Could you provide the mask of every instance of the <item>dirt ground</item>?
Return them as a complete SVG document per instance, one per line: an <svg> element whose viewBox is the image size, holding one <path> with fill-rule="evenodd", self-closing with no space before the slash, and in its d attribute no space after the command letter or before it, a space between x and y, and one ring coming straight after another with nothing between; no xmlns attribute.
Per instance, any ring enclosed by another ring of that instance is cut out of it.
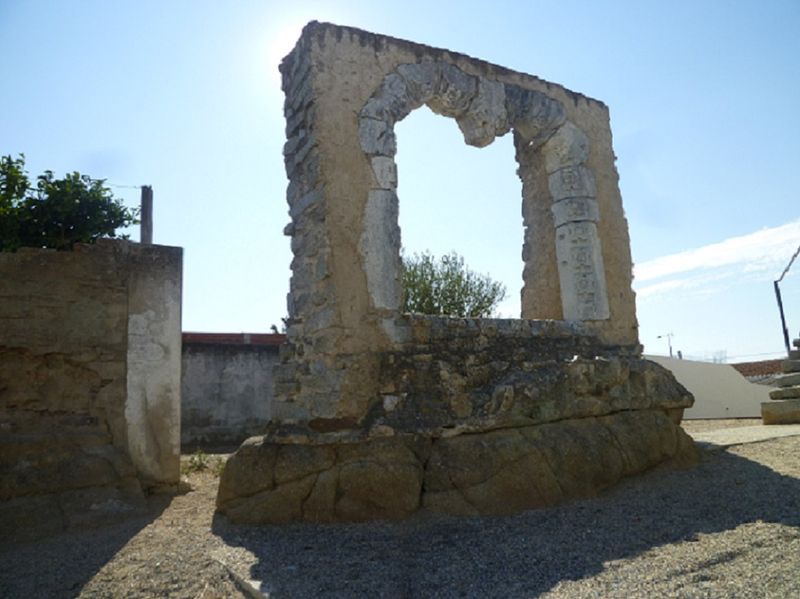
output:
<svg viewBox="0 0 800 599"><path fill-rule="evenodd" d="M224 454L198 459L207 467L186 473L191 490L175 496L152 496L149 516L100 529L75 532L0 550L0 597L172 597L205 598L269 596L274 597L508 597L642 597L676 595L692 597L800 596L800 436L706 452L700 464L684 471L661 468L626 482L597 498L502 518L458 518L424 515L402 522L323 525L303 524L267 527L235 527L214 514L218 466ZM687 431L756 424L760 421L686 421ZM198 457L184 456L184 466Z"/></svg>
<svg viewBox="0 0 800 599"><path fill-rule="evenodd" d="M737 419L721 419L711 420L707 419L683 420L681 425L687 433L691 434L697 432L701 432L713 430L753 426L757 426L762 424L761 418L739 418Z"/></svg>

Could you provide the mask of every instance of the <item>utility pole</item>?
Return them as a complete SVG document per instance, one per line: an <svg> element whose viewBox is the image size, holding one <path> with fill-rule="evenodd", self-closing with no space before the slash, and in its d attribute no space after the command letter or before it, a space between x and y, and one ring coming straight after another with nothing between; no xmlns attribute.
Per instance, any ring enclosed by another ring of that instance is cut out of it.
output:
<svg viewBox="0 0 800 599"><path fill-rule="evenodd" d="M672 333L668 333L666 334L657 336L657 339L661 339L666 337L668 341L669 351L669 357L673 359L673 350L671 341L674 334Z"/></svg>
<svg viewBox="0 0 800 599"><path fill-rule="evenodd" d="M780 315L785 346L788 355L791 349L790 344L788 328L787 328L782 299L779 285L790 269L800 253L800 247L798 247L780 277L774 281L774 289L779 310Z"/></svg>
<svg viewBox="0 0 800 599"><path fill-rule="evenodd" d="M153 239L153 194L151 186L143 185L141 188L141 208L140 215L141 219L140 228L140 243L144 245L152 245Z"/></svg>

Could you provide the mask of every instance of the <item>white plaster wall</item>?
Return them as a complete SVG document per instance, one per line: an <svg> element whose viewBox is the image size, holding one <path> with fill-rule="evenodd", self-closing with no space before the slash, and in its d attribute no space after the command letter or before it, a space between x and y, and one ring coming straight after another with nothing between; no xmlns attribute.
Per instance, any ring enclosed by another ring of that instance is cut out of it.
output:
<svg viewBox="0 0 800 599"><path fill-rule="evenodd" d="M141 477L153 484L176 484L180 477L180 418L181 334L182 249L173 247L136 245L132 247L129 259L128 308L127 397L125 409L129 454Z"/></svg>
<svg viewBox="0 0 800 599"><path fill-rule="evenodd" d="M278 347L273 346L188 343L183 347L181 440L184 445L216 445L239 444L248 437L258 433L271 419L273 395L272 378L272 367L279 362Z"/></svg>
<svg viewBox="0 0 800 599"><path fill-rule="evenodd" d="M684 419L703 419L761 417L760 403L769 400L770 387L751 383L730 365L700 362L649 355L645 357L672 371L678 381L686 387L695 397L694 407L685 410Z"/></svg>

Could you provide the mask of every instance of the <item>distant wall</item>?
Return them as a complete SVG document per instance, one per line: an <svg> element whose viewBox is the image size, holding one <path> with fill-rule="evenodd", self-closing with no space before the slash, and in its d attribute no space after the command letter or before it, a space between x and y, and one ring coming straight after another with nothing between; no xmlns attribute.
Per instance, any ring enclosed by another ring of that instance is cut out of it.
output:
<svg viewBox="0 0 800 599"><path fill-rule="evenodd" d="M182 419L181 442L184 447L199 447L238 445L246 438L261 432L272 416L273 389L272 384L272 368L278 361L278 348L284 339L284 335L183 333L182 380Z"/></svg>
<svg viewBox="0 0 800 599"><path fill-rule="evenodd" d="M658 356L645 356L672 371L678 381L688 389L695 397L695 404L684 412L684 419L747 418L761 418L760 403L769 400L770 387L751 383L731 365L681 360Z"/></svg>
<svg viewBox="0 0 800 599"><path fill-rule="evenodd" d="M768 360L750 362L744 362L731 364L732 367L749 380L756 381L768 377L781 374L782 372L781 366L784 358Z"/></svg>
<svg viewBox="0 0 800 599"><path fill-rule="evenodd" d="M101 240L95 245L79 245L71 252L24 248L15 253L0 253L0 500L29 495L56 494L70 488L83 489L94 486L121 485L129 490L137 478L146 486L171 485L179 481L180 378L182 249L177 247L147 246L121 241Z"/></svg>

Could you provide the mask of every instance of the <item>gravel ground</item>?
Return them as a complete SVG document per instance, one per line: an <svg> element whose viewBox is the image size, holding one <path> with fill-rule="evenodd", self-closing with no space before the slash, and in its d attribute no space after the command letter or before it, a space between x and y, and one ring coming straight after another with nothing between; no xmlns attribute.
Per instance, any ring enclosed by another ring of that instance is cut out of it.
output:
<svg viewBox="0 0 800 599"><path fill-rule="evenodd" d="M691 434L713 430L727 429L762 425L762 418L738 418L736 419L723 419L711 420L707 419L689 420L684 420L681 425L687 433Z"/></svg>
<svg viewBox="0 0 800 599"><path fill-rule="evenodd" d="M230 526L212 513L217 478L205 471L189 476L194 490L181 496L154 498L152 517L98 530L70 534L0 550L0 597L245 597L249 583L274 597L640 597L667 596L704 597L800 597L800 435L705 452L701 464L686 470L659 469L624 483L598 498L502 518L459 518L423 515L404 522L345 525L299 525L253 528ZM687 423L688 430L706 425Z"/></svg>

